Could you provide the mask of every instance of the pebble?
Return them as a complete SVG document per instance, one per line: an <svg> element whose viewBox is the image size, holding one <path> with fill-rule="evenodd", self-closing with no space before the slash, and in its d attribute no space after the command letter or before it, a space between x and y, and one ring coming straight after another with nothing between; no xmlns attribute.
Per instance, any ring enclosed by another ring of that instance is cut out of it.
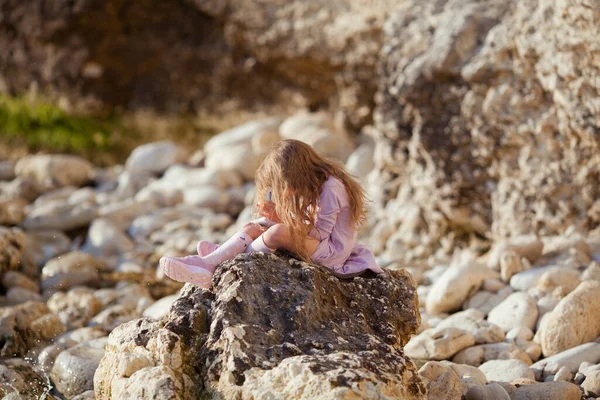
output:
<svg viewBox="0 0 600 400"><path fill-rule="evenodd" d="M571 400L581 400L581 392L578 386L567 382L544 382L533 384L519 386L511 396L511 400L530 400L534 399Z"/></svg>
<svg viewBox="0 0 600 400"><path fill-rule="evenodd" d="M99 271L107 269L105 263L97 259L91 255L80 251L68 253L48 261L42 269L41 280L41 285L42 289L47 290L51 289L56 290L67 290L72 287L95 282L99 280Z"/></svg>
<svg viewBox="0 0 600 400"><path fill-rule="evenodd" d="M454 328L432 328L424 331L410 340L404 348L405 352L409 357L417 359L436 360L442 360L447 359L463 349L474 345L475 341L473 334L469 332Z"/></svg>
<svg viewBox="0 0 600 400"><path fill-rule="evenodd" d="M174 143L169 141L161 141L141 145L135 148L129 156L125 164L125 168L129 171L135 173L162 173L170 166L184 161L186 157L185 150Z"/></svg>
<svg viewBox="0 0 600 400"><path fill-rule="evenodd" d="M488 381L494 381L511 382L517 379L522 378L534 380L535 378L534 373L525 362L517 359L506 359L502 360L491 360L486 362L479 366L479 370L483 371Z"/></svg>
<svg viewBox="0 0 600 400"><path fill-rule="evenodd" d="M458 353L452 358L452 362L460 364L466 364L474 366L479 366L484 363L491 360L506 359L515 359L523 361L528 365L532 364L530 357L516 345L511 343L496 343L490 344L478 345L466 348Z"/></svg>
<svg viewBox="0 0 600 400"><path fill-rule="evenodd" d="M439 328L455 328L470 332L473 334L475 340L475 344L495 343L503 341L505 336L503 330L498 326L484 319L485 315L480 311L473 309L466 310L456 313L441 321L437 326Z"/></svg>
<svg viewBox="0 0 600 400"><path fill-rule="evenodd" d="M584 281L575 290L561 300L554 310L547 315L541 324L538 334L543 353L545 357L551 356L585 343L591 342L600 336L600 281Z"/></svg>
<svg viewBox="0 0 600 400"><path fill-rule="evenodd" d="M538 317L538 313L536 301L526 293L516 292L507 297L505 300L489 312L488 321L498 326L507 332L514 328L525 327L533 330L535 326Z"/></svg>
<svg viewBox="0 0 600 400"><path fill-rule="evenodd" d="M511 400L509 393L500 385L496 383L491 383L484 386L477 386L470 388L468 392L466 393L465 400Z"/></svg>

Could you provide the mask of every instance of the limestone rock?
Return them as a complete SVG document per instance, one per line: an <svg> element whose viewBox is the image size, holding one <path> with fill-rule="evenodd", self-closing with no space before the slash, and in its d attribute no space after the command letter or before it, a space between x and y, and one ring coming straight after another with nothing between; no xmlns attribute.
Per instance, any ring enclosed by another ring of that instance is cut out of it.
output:
<svg viewBox="0 0 600 400"><path fill-rule="evenodd" d="M132 240L108 219L102 218L93 221L89 229L87 239L82 249L84 251L100 258L104 258L112 256L119 255L134 249L135 245Z"/></svg>
<svg viewBox="0 0 600 400"><path fill-rule="evenodd" d="M591 343L587 343L574 347L541 360L531 366L539 380L551 375L555 375L562 367L567 367L572 373L576 373L583 362L588 362L593 364L600 363L600 344L593 342Z"/></svg>
<svg viewBox="0 0 600 400"><path fill-rule="evenodd" d="M185 153L183 149L172 142L168 141L157 142L144 144L137 147L132 151L127 160L125 166L128 171L135 173L162 173L170 166L185 160Z"/></svg>
<svg viewBox="0 0 600 400"><path fill-rule="evenodd" d="M167 398L194 399L217 391L226 398L257 396L311 398L311 390L324 394L322 398L337 398L344 396L375 398L379 392L397 398L425 398L425 390L412 362L394 347L405 345L420 323L414 282L406 272L388 272L385 277L338 279L327 272L290 259L273 255L245 254L221 265L214 277L214 293L188 284L160 322L142 319L119 326L110 335L105 356L96 374L95 389L97 399L118 398L125 393L139 393L149 377L158 377L151 391ZM364 335L369 335L369 347L365 349ZM267 304L279 304L275 310ZM348 380L335 377L348 376ZM197 370L193 365L203 366Z"/></svg>
<svg viewBox="0 0 600 400"><path fill-rule="evenodd" d="M448 359L463 349L475 345L475 340L472 333L464 330L453 328L442 328L436 327L424 331L410 340L405 347L406 354L411 358L429 360L443 360Z"/></svg>
<svg viewBox="0 0 600 400"><path fill-rule="evenodd" d="M587 374L585 379L582 385L581 385L584 390L584 392L587 396L591 396L600 397L600 371L596 370L591 372Z"/></svg>
<svg viewBox="0 0 600 400"><path fill-rule="evenodd" d="M488 265L494 269L500 269L503 262L506 263L512 260L516 256L520 264L520 258L526 258L531 264L541 257L543 251L544 245L540 239L533 236L521 236L523 237L512 238L508 240L500 241L495 244L488 257Z"/></svg>
<svg viewBox="0 0 600 400"><path fill-rule="evenodd" d="M581 392L578 386L567 382L544 382L540 383L520 386L511 396L511 400L551 399L562 400L581 400Z"/></svg>
<svg viewBox="0 0 600 400"><path fill-rule="evenodd" d="M99 277L99 271L106 269L106 265L101 261L89 254L76 251L78 252L71 252L48 261L44 266L42 270L41 283L42 289L63 290L67 290L72 287L96 281Z"/></svg>
<svg viewBox="0 0 600 400"><path fill-rule="evenodd" d="M538 315L537 305L535 299L524 293L518 292L510 295L500 304L490 311L488 317L488 321L499 326L506 332L518 327L524 327L534 330Z"/></svg>
<svg viewBox="0 0 600 400"><path fill-rule="evenodd" d="M534 373L527 364L520 360L514 359L510 359L506 360L489 360L478 367L484 372L488 381L493 381L510 382L522 378L535 380Z"/></svg>
<svg viewBox="0 0 600 400"><path fill-rule="evenodd" d="M469 309L454 314L437 324L435 328L455 328L470 332L473 334L475 340L475 344L480 344L495 343L503 341L505 336L503 330L498 326L484 319L485 314L474 309Z"/></svg>
<svg viewBox="0 0 600 400"><path fill-rule="evenodd" d="M455 265L448 267L444 273L433 285L427 297L426 306L428 312L434 314L458 310L462 304L466 300L475 293L486 279L494 278L498 276L495 272L490 270L486 267L475 264L467 264L463 265Z"/></svg>
<svg viewBox="0 0 600 400"><path fill-rule="evenodd" d="M556 308L545 317L540 327L539 333L539 342L542 347L543 354L547 357L569 349L584 343L590 342L600 336L600 281L584 281L576 289L560 301Z"/></svg>
<svg viewBox="0 0 600 400"><path fill-rule="evenodd" d="M97 209L96 205L88 203L71 204L60 202L50 202L50 203L37 206L27 214L26 218L23 222L23 227L29 230L38 230L45 229L66 231L86 226L97 216Z"/></svg>
<svg viewBox="0 0 600 400"><path fill-rule="evenodd" d="M546 293L551 293L558 297L564 297L575 289L581 283L579 271L565 268L556 267L544 273L537 282L536 287Z"/></svg>
<svg viewBox="0 0 600 400"><path fill-rule="evenodd" d="M62 154L50 155L39 154L26 157L18 161L15 167L15 172L17 176L24 178L33 178L41 187L50 188L69 186L81 186L94 178L94 170L92 164L88 161L78 156Z"/></svg>
<svg viewBox="0 0 600 400"><path fill-rule="evenodd" d="M494 360L516 359L524 362L528 365L532 364L530 357L522 350L517 346L511 343L497 343L491 344L479 345L467 348L458 353L453 357L452 362L460 364L466 364L474 366L479 366L487 361Z"/></svg>
<svg viewBox="0 0 600 400"><path fill-rule="evenodd" d="M63 394L68 398L71 398L82 393L93 389L94 375L97 368L103 356L107 338L100 338L86 342L64 351L57 357L51 372L51 377L59 392Z"/></svg>

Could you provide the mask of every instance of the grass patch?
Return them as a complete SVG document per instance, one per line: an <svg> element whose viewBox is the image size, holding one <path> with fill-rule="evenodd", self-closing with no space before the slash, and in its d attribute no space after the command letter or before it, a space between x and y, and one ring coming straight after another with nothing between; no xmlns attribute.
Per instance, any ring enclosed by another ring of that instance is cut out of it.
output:
<svg viewBox="0 0 600 400"><path fill-rule="evenodd" d="M95 154L108 154L118 151L119 144L114 141L114 137L123 134L124 128L118 119L114 117L102 118L71 115L48 101L39 99L31 100L25 97L10 97L2 95L0 99L0 137L3 143L13 149L24 149L28 152L46 151L78 154L89 157Z"/></svg>
<svg viewBox="0 0 600 400"><path fill-rule="evenodd" d="M7 158L13 159L37 152L78 154L99 166L105 166L124 162L131 151L140 144L160 140L171 140L181 145L191 153L201 148L206 141L215 134L239 124L264 115L234 110L226 113L170 116L156 114L151 111L139 111L101 117L70 114L43 97L32 99L26 96L12 97L0 94L0 159Z"/></svg>

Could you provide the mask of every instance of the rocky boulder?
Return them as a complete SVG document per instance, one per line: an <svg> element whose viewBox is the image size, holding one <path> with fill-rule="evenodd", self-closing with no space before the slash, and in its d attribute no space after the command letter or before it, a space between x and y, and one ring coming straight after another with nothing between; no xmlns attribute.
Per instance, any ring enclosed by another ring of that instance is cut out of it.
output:
<svg viewBox="0 0 600 400"><path fill-rule="evenodd" d="M161 322L142 318L120 326L109 335L106 352L94 377L96 399L118 399L126 393L134 397L142 394L167 398L195 399L204 396L219 395L225 398L339 398L343 397L376 398L383 394L392 398L425 399L425 390L414 363L403 354L402 348L416 331L420 321L415 283L406 271L393 271L382 276L360 277L349 280L340 280L323 269L282 256L257 254L245 254L221 265L213 280L215 285L212 292L188 284Z"/></svg>

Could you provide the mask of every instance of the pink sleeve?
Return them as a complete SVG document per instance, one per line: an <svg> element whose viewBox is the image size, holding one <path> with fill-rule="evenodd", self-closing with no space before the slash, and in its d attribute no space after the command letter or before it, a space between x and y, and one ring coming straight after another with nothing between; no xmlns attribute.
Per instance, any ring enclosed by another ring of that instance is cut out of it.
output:
<svg viewBox="0 0 600 400"><path fill-rule="evenodd" d="M331 186L325 185L319 200L319 209L317 215L317 219L314 227L309 234L309 236L321 241L327 239L331 234L336 223L341 208L340 199L338 192L340 188L336 186Z"/></svg>

